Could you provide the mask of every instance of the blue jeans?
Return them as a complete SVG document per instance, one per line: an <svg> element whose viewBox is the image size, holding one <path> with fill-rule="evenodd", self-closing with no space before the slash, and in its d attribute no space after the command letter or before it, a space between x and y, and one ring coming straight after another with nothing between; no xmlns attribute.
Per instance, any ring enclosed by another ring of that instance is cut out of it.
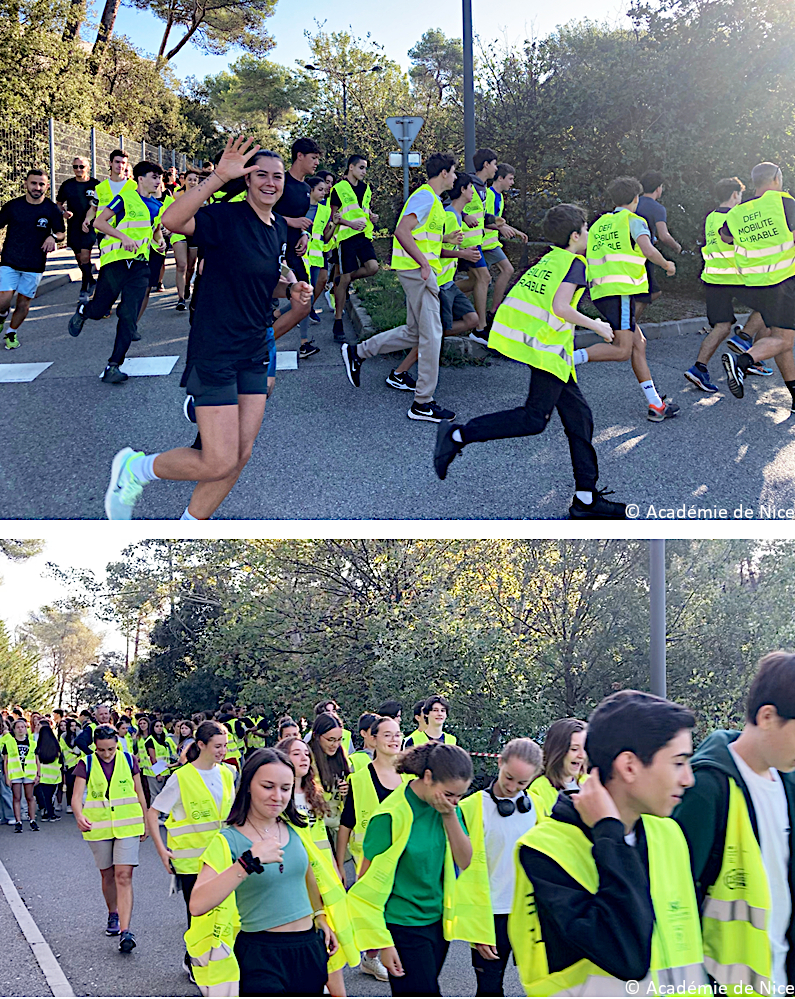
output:
<svg viewBox="0 0 795 999"><path fill-rule="evenodd" d="M0 823L7 823L9 819L14 819L13 804L13 797L11 788L7 786L4 776L0 775Z"/></svg>

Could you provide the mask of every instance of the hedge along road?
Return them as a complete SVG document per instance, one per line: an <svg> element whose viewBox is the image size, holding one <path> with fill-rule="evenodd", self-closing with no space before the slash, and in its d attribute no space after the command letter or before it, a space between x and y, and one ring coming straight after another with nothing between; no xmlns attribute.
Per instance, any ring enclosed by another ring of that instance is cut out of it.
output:
<svg viewBox="0 0 795 999"><path fill-rule="evenodd" d="M573 489L565 436L556 415L541 437L472 445L451 467L445 482L438 481L431 465L436 426L407 420L412 394L389 389L383 382L396 359L378 358L365 362L358 391L346 381L338 345L332 342L330 313L323 302L322 323L309 329L322 351L293 370L280 371L251 462L216 517L232 519L554 519L566 516ZM65 285L36 300L20 332L21 347L0 357L2 364L51 363L33 382L3 384L5 436L0 468L0 516L10 519L101 519L111 459L123 445L150 453L193 442L194 430L183 417L184 392L179 387L187 345L188 314L175 312L174 267L169 258L165 293L154 294L139 328L143 338L129 351L132 357L179 357L168 375L132 378L122 386L107 386L98 380L114 339L115 318L87 324L76 341L65 329L75 306L78 285ZM579 369L580 384L593 409L601 488L614 489L616 500L634 505L640 518L712 516L791 519L795 514L795 422L781 377L747 379L745 400L731 397L716 355L710 372L721 392L709 397L685 382L682 372L694 362L700 338L692 334L649 340L648 355L657 388L680 404L681 416L658 425L647 422L645 402L629 364L593 363ZM442 367L436 398L462 420L524 402L529 374L526 366L500 359L489 366ZM134 509L136 518L179 518L193 487L186 483L153 483ZM297 350L297 329L280 341L280 352ZM355 337L346 319L347 338Z"/></svg>
<svg viewBox="0 0 795 999"><path fill-rule="evenodd" d="M151 842L144 842L133 878L135 899L132 925L138 944L130 956L118 953L118 939L104 936L107 913L101 893L99 874L72 816L63 812L61 822L42 823L39 834L29 832L26 822L23 835L15 835L11 826L0 827L0 855L19 893L58 960L76 996L199 996L181 967L184 950L185 911L182 895L168 896L169 880ZM0 995L47 996L51 994L0 893L0 927L5 945L0 950ZM468 945L459 942L452 944L441 978L442 994L449 996L473 996L476 984ZM349 996L390 996L389 986L355 969L346 969L346 988ZM506 973L505 990L507 996L524 995L513 964Z"/></svg>

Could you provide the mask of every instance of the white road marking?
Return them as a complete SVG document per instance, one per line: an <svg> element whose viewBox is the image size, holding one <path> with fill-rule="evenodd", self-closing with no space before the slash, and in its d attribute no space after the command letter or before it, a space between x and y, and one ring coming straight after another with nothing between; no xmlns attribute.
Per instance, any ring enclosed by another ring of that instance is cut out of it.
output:
<svg viewBox="0 0 795 999"><path fill-rule="evenodd" d="M131 377L146 376L162 376L170 374L178 360L180 355L143 357L127 358L120 367L121 371ZM103 370L99 377L102 378Z"/></svg>
<svg viewBox="0 0 795 999"><path fill-rule="evenodd" d="M58 997L73 997L74 993L60 965L18 892L5 866L0 861L0 886L23 934L31 949L45 977L53 996Z"/></svg>
<svg viewBox="0 0 795 999"><path fill-rule="evenodd" d="M40 363L32 363L0 364L0 383L12 383L31 382L46 369L51 366L53 362L42 362Z"/></svg>
<svg viewBox="0 0 795 999"><path fill-rule="evenodd" d="M277 351L277 363L276 367L277 371L294 370L298 369L298 351Z"/></svg>

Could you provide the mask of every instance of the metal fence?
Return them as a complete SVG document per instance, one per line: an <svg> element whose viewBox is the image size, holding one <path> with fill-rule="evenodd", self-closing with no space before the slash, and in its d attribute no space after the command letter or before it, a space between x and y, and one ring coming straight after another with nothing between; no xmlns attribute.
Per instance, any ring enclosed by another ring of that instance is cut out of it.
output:
<svg viewBox="0 0 795 999"><path fill-rule="evenodd" d="M49 173L51 186L50 195L53 199L61 183L74 176L71 165L74 156L79 155L89 159L92 176L101 180L108 175L109 155L113 149L121 148L128 152L132 163L144 158L158 163L165 168L175 166L179 171L200 164L184 152L154 145L122 135L111 135L99 129L68 125L50 118L19 117L0 122L0 204L24 193L23 184L25 173L32 167L41 167Z"/></svg>

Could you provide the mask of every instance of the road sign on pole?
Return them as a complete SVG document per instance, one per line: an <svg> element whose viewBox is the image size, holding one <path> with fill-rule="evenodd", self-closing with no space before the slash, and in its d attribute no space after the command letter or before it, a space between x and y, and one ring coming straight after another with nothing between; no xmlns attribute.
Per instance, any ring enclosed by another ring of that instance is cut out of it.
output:
<svg viewBox="0 0 795 999"><path fill-rule="evenodd" d="M424 118L417 116L397 116L387 118L386 122L392 133L398 141L402 155L404 198L404 202L408 199L409 185L409 151L424 122Z"/></svg>

